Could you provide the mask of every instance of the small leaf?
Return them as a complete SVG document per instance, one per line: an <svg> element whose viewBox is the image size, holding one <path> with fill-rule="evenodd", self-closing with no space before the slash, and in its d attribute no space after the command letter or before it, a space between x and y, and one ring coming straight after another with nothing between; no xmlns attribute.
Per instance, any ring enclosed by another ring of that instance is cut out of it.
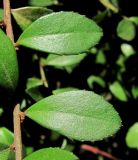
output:
<svg viewBox="0 0 138 160"><path fill-rule="evenodd" d="M58 148L47 148L45 149L41 149L31 154L23 159L24 160L79 160L74 154L68 151Z"/></svg>
<svg viewBox="0 0 138 160"><path fill-rule="evenodd" d="M33 6L41 6L42 7L46 6L57 5L58 3L58 1L56 0L29 0L29 4Z"/></svg>
<svg viewBox="0 0 138 160"><path fill-rule="evenodd" d="M117 98L122 101L127 101L128 99L124 89L119 82L115 81L114 83L109 86L109 88L112 94Z"/></svg>
<svg viewBox="0 0 138 160"><path fill-rule="evenodd" d="M17 23L21 28L23 30L25 30L32 22L36 20L42 16L46 15L52 12L52 10L46 8L40 7L21 7L23 8L12 9L12 14L15 19Z"/></svg>
<svg viewBox="0 0 138 160"><path fill-rule="evenodd" d="M12 132L6 128L5 127L1 127L0 130L0 142L1 144L10 145L13 143L14 137Z"/></svg>
<svg viewBox="0 0 138 160"><path fill-rule="evenodd" d="M6 36L4 32L0 29L0 42L3 42L1 43L0 44L0 86L8 90L13 91L15 90L18 82L18 64L16 54L15 48L14 48L13 44L10 39Z"/></svg>
<svg viewBox="0 0 138 160"><path fill-rule="evenodd" d="M2 115L4 111L3 108L0 108L0 117Z"/></svg>
<svg viewBox="0 0 138 160"><path fill-rule="evenodd" d="M0 8L0 21L3 21L4 14L3 9Z"/></svg>
<svg viewBox="0 0 138 160"><path fill-rule="evenodd" d="M43 85L43 83L40 79L36 78L29 78L27 81L27 87L25 91L26 91L26 93L36 101L38 101L42 99L43 98L42 94L39 90L39 87Z"/></svg>
<svg viewBox="0 0 138 160"><path fill-rule="evenodd" d="M93 76L89 76L87 80L88 86L92 89L93 88L93 84L96 83L102 87L104 88L106 84L105 83L105 82L102 78L98 76L92 75Z"/></svg>
<svg viewBox="0 0 138 160"><path fill-rule="evenodd" d="M132 16L134 17L129 17L129 20L133 22L134 24L138 26L138 17L136 16Z"/></svg>
<svg viewBox="0 0 138 160"><path fill-rule="evenodd" d="M121 20L119 23L117 27L117 33L118 37L119 37L124 40L129 41L133 40L135 37L136 33L136 29L134 23L129 20L123 19L125 20Z"/></svg>
<svg viewBox="0 0 138 160"><path fill-rule="evenodd" d="M106 58L105 53L101 50L97 53L96 58L96 63L101 64L105 64L106 62Z"/></svg>
<svg viewBox="0 0 138 160"><path fill-rule="evenodd" d="M66 88L60 88L52 91L53 94L55 95L61 93L71 91L75 91L80 89L72 87L68 87Z"/></svg>
<svg viewBox="0 0 138 160"><path fill-rule="evenodd" d="M124 55L128 58L130 56L135 54L135 52L134 48L130 45L126 43L123 43L121 46L121 50Z"/></svg>
<svg viewBox="0 0 138 160"><path fill-rule="evenodd" d="M85 52L84 54L74 55L61 55L63 56L50 54L49 55L46 60L44 59L42 59L42 63L46 65L58 67L64 67L78 64L79 63L86 57L86 56Z"/></svg>
<svg viewBox="0 0 138 160"><path fill-rule="evenodd" d="M17 42L19 44L23 46L27 47L41 51L51 53L55 53L60 55L67 54L67 55L72 54L76 54L84 52L90 48L98 43L102 35L102 31L100 27L93 21L87 18L86 17L73 12L56 12L58 13L53 13L42 17L37 20L33 23L22 33Z"/></svg>
<svg viewBox="0 0 138 160"><path fill-rule="evenodd" d="M138 122L137 122L133 124L129 129L126 136L126 143L128 147L133 148L137 148L138 150Z"/></svg>
<svg viewBox="0 0 138 160"><path fill-rule="evenodd" d="M118 114L112 106L112 105L107 102L100 96L92 92L88 91L78 90L80 91L70 91L47 97L31 106L30 108L26 110L26 116L27 116L42 126L58 132L59 133L71 138L82 141L91 141L100 140L111 135L117 131L120 128L121 122L120 118Z"/></svg>
<svg viewBox="0 0 138 160"><path fill-rule="evenodd" d="M133 96L135 99L138 98L138 86L133 86L131 91Z"/></svg>
<svg viewBox="0 0 138 160"><path fill-rule="evenodd" d="M0 151L0 160L8 160L9 159L10 149L9 147L8 149L6 149L2 151Z"/></svg>

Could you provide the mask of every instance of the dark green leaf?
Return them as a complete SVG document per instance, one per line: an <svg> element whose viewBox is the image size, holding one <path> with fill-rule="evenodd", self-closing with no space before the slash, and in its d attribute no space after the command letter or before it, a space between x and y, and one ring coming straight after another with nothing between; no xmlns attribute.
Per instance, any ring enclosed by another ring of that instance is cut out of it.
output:
<svg viewBox="0 0 138 160"><path fill-rule="evenodd" d="M134 23L129 20L123 19L125 20L120 21L117 27L117 35L122 39L128 41L130 41L134 39L136 34L136 29Z"/></svg>
<svg viewBox="0 0 138 160"><path fill-rule="evenodd" d="M52 12L52 10L46 8L40 7L21 7L23 8L12 9L12 12L13 16L15 19L18 25L20 26L22 30L25 30L32 22L36 20L42 16L46 15Z"/></svg>
<svg viewBox="0 0 138 160"><path fill-rule="evenodd" d="M133 148L138 148L138 122L137 122L131 126L128 131L126 137L126 143L128 147Z"/></svg>
<svg viewBox="0 0 138 160"><path fill-rule="evenodd" d="M84 54L74 55L65 55L59 56L61 55L56 55L50 54L46 60L44 59L42 59L42 62L43 64L57 67L64 67L78 64L79 63L86 57L86 56L85 52Z"/></svg>
<svg viewBox="0 0 138 160"><path fill-rule="evenodd" d="M52 92L54 95L57 94L65 92L78 90L80 89L72 87L68 87L66 88L60 88L52 91Z"/></svg>
<svg viewBox="0 0 138 160"><path fill-rule="evenodd" d="M115 81L114 83L109 86L109 88L112 94L117 98L122 101L127 101L128 99L126 93L124 89L119 82Z"/></svg>
<svg viewBox="0 0 138 160"><path fill-rule="evenodd" d="M46 16L44 16L40 18L30 25L22 34L19 38L17 43L18 43L23 46L42 51L50 53L55 53L60 55L67 54L77 54L83 52L84 52L90 48L98 43L102 35L102 31L100 27L93 21L87 18L86 17L73 12L56 12L58 13L53 13Z"/></svg>
<svg viewBox="0 0 138 160"><path fill-rule="evenodd" d="M50 96L44 99L33 105L28 109L26 111L26 116L27 116L41 125L45 127L55 131L68 137L71 138L82 141L91 141L100 140L113 134L120 128L121 122L120 118L118 114L112 106L112 105L107 102L100 96L92 92L88 91L78 90L80 91L70 91L55 95Z"/></svg>
<svg viewBox="0 0 138 160"><path fill-rule="evenodd" d="M57 5L58 3L58 1L56 0L29 0L29 4L33 6L46 6Z"/></svg>
<svg viewBox="0 0 138 160"><path fill-rule="evenodd" d="M0 42L3 42L1 43L0 44L0 86L11 91L14 91L16 88L18 81L18 65L17 61L16 52L12 42L11 41L0 28Z"/></svg>

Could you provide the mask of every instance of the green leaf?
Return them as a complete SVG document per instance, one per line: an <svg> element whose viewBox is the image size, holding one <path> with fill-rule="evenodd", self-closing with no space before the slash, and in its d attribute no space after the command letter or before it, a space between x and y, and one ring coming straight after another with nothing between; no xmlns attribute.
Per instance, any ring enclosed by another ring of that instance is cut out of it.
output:
<svg viewBox="0 0 138 160"><path fill-rule="evenodd" d="M42 17L37 20L33 23L23 32L19 38L17 43L23 46L42 51L50 53L55 53L60 55L67 54L67 55L72 54L77 54L83 52L84 52L90 48L98 43L102 35L102 31L100 27L93 21L87 18L86 17L73 12L56 12L58 13L53 13Z"/></svg>
<svg viewBox="0 0 138 160"><path fill-rule="evenodd" d="M74 154L68 151L58 148L47 148L45 149L41 149L31 154L23 159L24 160L79 160Z"/></svg>
<svg viewBox="0 0 138 160"><path fill-rule="evenodd" d="M129 20L123 19L125 20L121 20L119 23L117 27L117 33L118 37L119 37L124 40L129 41L133 40L135 37L136 33L136 29L134 23Z"/></svg>
<svg viewBox="0 0 138 160"><path fill-rule="evenodd" d="M8 160L9 159L10 149L9 147L8 149L6 149L2 151L0 151L0 160Z"/></svg>
<svg viewBox="0 0 138 160"><path fill-rule="evenodd" d="M52 91L53 94L55 95L61 93L71 91L75 91L80 89L72 87L68 87L66 88L60 88Z"/></svg>
<svg viewBox="0 0 138 160"><path fill-rule="evenodd" d="M42 94L39 89L39 87L43 85L43 84L42 80L41 80L37 78L29 78L27 81L27 87L25 91L26 91L26 93L36 101L38 101L42 99L43 98Z"/></svg>
<svg viewBox="0 0 138 160"><path fill-rule="evenodd" d="M12 132L6 128L5 127L1 127L0 130L0 142L1 144L10 145L13 143L14 137Z"/></svg>
<svg viewBox="0 0 138 160"><path fill-rule="evenodd" d="M105 64L106 62L106 58L105 53L101 50L97 53L96 58L96 63L101 64Z"/></svg>
<svg viewBox="0 0 138 160"><path fill-rule="evenodd" d="M36 103L26 110L26 116L27 116L42 126L58 132L59 133L71 138L82 141L91 141L100 140L111 135L117 131L120 128L121 122L120 118L118 114L112 106L112 105L107 102L100 96L92 92L88 91L78 90L80 91L70 91L55 95L50 96Z"/></svg>
<svg viewBox="0 0 138 160"><path fill-rule="evenodd" d="M58 67L63 67L79 64L86 56L85 52L84 54L74 55L61 55L63 56L50 54L49 55L46 60L44 59L42 59L42 63L46 65Z"/></svg>
<svg viewBox="0 0 138 160"><path fill-rule="evenodd" d="M126 136L126 143L128 147L133 148L137 148L138 150L138 122L137 122L133 124L129 129Z"/></svg>
<svg viewBox="0 0 138 160"><path fill-rule="evenodd" d="M4 111L3 108L0 108L0 117L2 115Z"/></svg>
<svg viewBox="0 0 138 160"><path fill-rule="evenodd" d="M57 5L58 3L58 1L56 0L29 0L29 4L33 6L41 6L42 7L46 6Z"/></svg>
<svg viewBox="0 0 138 160"><path fill-rule="evenodd" d="M95 83L96 83L102 87L105 88L105 84L106 85L104 80L100 77L99 76L91 75L93 76L89 76L87 80L88 86L91 88L95 87L92 85Z"/></svg>
<svg viewBox="0 0 138 160"><path fill-rule="evenodd" d="M138 86L133 86L131 91L133 96L135 99L138 98Z"/></svg>
<svg viewBox="0 0 138 160"><path fill-rule="evenodd" d="M138 16L131 16L133 17L129 17L129 20L133 22L134 24L138 26Z"/></svg>
<svg viewBox="0 0 138 160"><path fill-rule="evenodd" d="M23 8L12 9L12 14L17 23L21 28L23 30L25 30L32 22L36 20L42 16L46 15L52 12L52 10L46 8L40 7L21 7Z"/></svg>
<svg viewBox="0 0 138 160"><path fill-rule="evenodd" d="M114 83L109 86L109 88L112 94L118 99L122 101L127 101L128 99L126 93L124 89L119 82L115 81Z"/></svg>
<svg viewBox="0 0 138 160"><path fill-rule="evenodd" d="M0 21L3 21L4 14L3 9L0 8Z"/></svg>
<svg viewBox="0 0 138 160"><path fill-rule="evenodd" d="M121 45L121 50L123 54L127 57L128 57L135 54L135 50L134 49L130 44L124 43Z"/></svg>
<svg viewBox="0 0 138 160"><path fill-rule="evenodd" d="M0 86L8 90L13 91L15 90L18 82L18 64L16 54L15 48L14 48L13 44L10 39L6 36L4 32L0 29L0 42L3 42L1 43L0 44Z"/></svg>

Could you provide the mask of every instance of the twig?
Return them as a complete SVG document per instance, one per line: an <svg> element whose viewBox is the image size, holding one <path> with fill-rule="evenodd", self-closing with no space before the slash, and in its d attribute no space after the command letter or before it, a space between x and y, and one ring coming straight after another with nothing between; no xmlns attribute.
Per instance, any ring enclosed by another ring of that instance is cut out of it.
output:
<svg viewBox="0 0 138 160"><path fill-rule="evenodd" d="M21 126L20 111L20 106L21 105L17 104L14 109L13 113L14 119L14 142L15 150L16 160L22 160L22 146L21 131Z"/></svg>
<svg viewBox="0 0 138 160"><path fill-rule="evenodd" d="M81 144L81 149L83 149L87 151L91 152L95 154L99 154L100 155L108 158L112 160L119 160L119 159L104 151L100 150L97 148L89 145L83 144L82 146Z"/></svg>
<svg viewBox="0 0 138 160"><path fill-rule="evenodd" d="M14 39L13 30L11 22L11 11L10 4L10 0L3 0L4 14L4 23L6 27L6 31L7 35L12 41L14 44Z"/></svg>

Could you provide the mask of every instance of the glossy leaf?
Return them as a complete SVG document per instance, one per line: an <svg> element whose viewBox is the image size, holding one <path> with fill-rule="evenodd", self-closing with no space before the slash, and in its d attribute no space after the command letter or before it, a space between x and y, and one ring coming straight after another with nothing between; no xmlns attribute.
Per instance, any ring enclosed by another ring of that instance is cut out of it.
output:
<svg viewBox="0 0 138 160"><path fill-rule="evenodd" d="M92 84L96 83L102 87L104 88L106 84L105 83L105 82L102 78L98 76L92 75L93 76L89 76L87 80L88 85L91 89L92 88L95 86Z"/></svg>
<svg viewBox="0 0 138 160"><path fill-rule="evenodd" d="M128 41L130 41L134 39L136 34L136 29L134 23L129 20L125 20L125 19L121 21L120 21L117 27L117 35L122 39Z"/></svg>
<svg viewBox="0 0 138 160"><path fill-rule="evenodd" d="M133 148L138 148L138 122L137 122L131 126L128 131L126 137L126 143L128 147Z"/></svg>
<svg viewBox="0 0 138 160"><path fill-rule="evenodd" d="M80 91L70 91L55 95L50 96L36 103L26 110L26 116L27 116L42 126L58 132L59 133L71 138L82 141L91 141L100 140L113 134L120 128L121 122L120 118L118 114L112 106L112 105L107 102L100 96L92 92L88 91L78 90Z"/></svg>
<svg viewBox="0 0 138 160"><path fill-rule="evenodd" d="M12 132L6 128L5 127L1 127L0 130L0 142L1 144L10 145L13 143L14 137Z"/></svg>
<svg viewBox="0 0 138 160"><path fill-rule="evenodd" d="M53 94L56 95L54 94L59 94L64 92L73 91L80 90L77 88L72 87L69 87L65 88L60 88L52 91Z"/></svg>
<svg viewBox="0 0 138 160"><path fill-rule="evenodd" d="M3 21L4 14L3 9L0 8L0 21Z"/></svg>
<svg viewBox="0 0 138 160"><path fill-rule="evenodd" d="M6 149L2 151L0 151L0 160L9 160L10 148L9 148L7 149Z"/></svg>
<svg viewBox="0 0 138 160"><path fill-rule="evenodd" d="M52 12L52 10L46 8L40 7L21 7L23 8L12 9L12 14L15 19L17 23L21 28L23 30L24 30L33 22L42 16L46 15Z"/></svg>
<svg viewBox="0 0 138 160"><path fill-rule="evenodd" d="M55 53L60 55L67 54L67 55L72 54L77 54L83 52L87 50L98 43L102 35L102 31L100 27L93 21L87 18L86 17L73 12L56 12L58 13L53 13L46 16L44 16L40 18L29 26L21 35L19 38L17 43L23 46L42 51L50 53Z"/></svg>
<svg viewBox="0 0 138 160"><path fill-rule="evenodd" d="M8 90L13 91L15 90L18 82L18 67L16 53L15 49L12 42L11 41L0 28L0 42L3 42L1 43L0 44L0 86Z"/></svg>
<svg viewBox="0 0 138 160"><path fill-rule="evenodd" d="M67 160L78 160L78 158L72 153L68 151L58 148L47 148L45 149L41 149L31 154L23 159L24 160L64 160L62 159Z"/></svg>
<svg viewBox="0 0 138 160"><path fill-rule="evenodd" d="M128 98L127 97L126 93L124 89L119 82L115 81L114 83L109 86L109 88L112 94L117 98L122 101L127 101Z"/></svg>
<svg viewBox="0 0 138 160"><path fill-rule="evenodd" d="M25 91L26 91L26 93L36 101L38 101L43 98L42 94L39 89L39 87L43 85L43 83L40 79L33 77L35 78L29 78L27 82L27 87Z"/></svg>
<svg viewBox="0 0 138 160"><path fill-rule="evenodd" d="M121 50L123 54L127 57L128 57L135 54L135 50L134 49L130 44L124 43L121 45Z"/></svg>
<svg viewBox="0 0 138 160"><path fill-rule="evenodd" d="M86 56L85 52L84 54L74 55L70 55L66 56L68 55L63 55L61 56L57 55L49 54L48 58L45 60L44 58L42 61L43 64L57 67L64 67L72 65L75 65L81 62Z"/></svg>
<svg viewBox="0 0 138 160"><path fill-rule="evenodd" d="M43 6L44 7L45 6L49 6L58 4L58 1L56 0L29 0L29 4L33 6Z"/></svg>

